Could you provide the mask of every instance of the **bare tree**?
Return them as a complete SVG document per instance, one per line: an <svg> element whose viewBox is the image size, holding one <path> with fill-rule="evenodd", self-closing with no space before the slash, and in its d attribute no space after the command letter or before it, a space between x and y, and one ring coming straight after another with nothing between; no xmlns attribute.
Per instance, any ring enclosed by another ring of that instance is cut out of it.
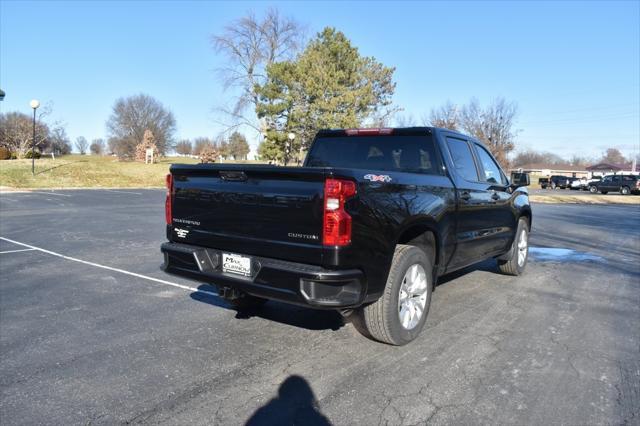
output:
<svg viewBox="0 0 640 426"><path fill-rule="evenodd" d="M85 155L89 144L85 137L81 136L80 135L77 139L76 137L75 146L77 150L78 150L81 155Z"/></svg>
<svg viewBox="0 0 640 426"><path fill-rule="evenodd" d="M117 149L119 140L118 139L114 137L110 137L107 141L107 151L109 155L113 155L116 154Z"/></svg>
<svg viewBox="0 0 640 426"><path fill-rule="evenodd" d="M201 155L204 150L214 146L213 142L211 139L204 137L199 137L195 139L194 140L193 145L194 147L192 152L196 155Z"/></svg>
<svg viewBox="0 0 640 426"><path fill-rule="evenodd" d="M0 114L0 146L7 148L8 151L17 153L21 158L34 148L33 129L33 115L15 111L6 113ZM52 113L52 102L47 102L37 109L35 143L35 149L41 152L49 147L51 136L50 128L44 119ZM63 128L62 124L56 122L52 125Z"/></svg>
<svg viewBox="0 0 640 426"><path fill-rule="evenodd" d="M52 129L49 140L50 142L49 147L52 152L57 155L65 155L70 154L72 150L71 143L66 133L64 126L58 125Z"/></svg>
<svg viewBox="0 0 640 426"><path fill-rule="evenodd" d="M394 126L399 128L406 127L413 127L418 125L413 115L409 114L399 114L394 117Z"/></svg>
<svg viewBox="0 0 640 426"><path fill-rule="evenodd" d="M191 141L187 139L186 139L179 141L176 145L175 149L176 153L180 154L181 155L189 155L192 153L193 147Z"/></svg>
<svg viewBox="0 0 640 426"><path fill-rule="evenodd" d="M145 131L149 130L153 133L159 153L163 155L172 148L176 124L173 114L154 98L144 94L124 98L119 98L113 106L113 111L106 124L110 137L116 139L114 150L117 155L122 158L131 158L135 155L136 146L143 141Z"/></svg>
<svg viewBox="0 0 640 426"><path fill-rule="evenodd" d="M460 110L457 105L454 104L450 101L448 101L437 109L432 109L429 116L424 123L434 127L444 128L456 131L460 130L460 123L461 119L460 114Z"/></svg>
<svg viewBox="0 0 640 426"><path fill-rule="evenodd" d="M589 158L575 154L569 159L569 164L573 166L578 166L585 167L592 162Z"/></svg>
<svg viewBox="0 0 640 426"><path fill-rule="evenodd" d="M105 150L105 143L103 139L98 138L93 140L89 148L91 153L94 155L103 155Z"/></svg>
<svg viewBox="0 0 640 426"><path fill-rule="evenodd" d="M477 99L473 99L466 105L462 108L460 116L460 127L467 133L483 142L501 164L508 165L508 155L515 147L515 139L517 132L514 128L515 120L517 113L517 105L513 102L509 102L502 98L497 98L490 103L486 108L482 108Z"/></svg>
<svg viewBox="0 0 640 426"><path fill-rule="evenodd" d="M518 154L513 158L512 163L515 167L535 164L558 165L567 165L570 163L556 154L548 152L541 152L530 149L516 153Z"/></svg>
<svg viewBox="0 0 640 426"><path fill-rule="evenodd" d="M230 130L241 125L247 125L259 132L261 128L256 121L255 108L258 102L258 96L255 90L256 85L264 84L266 77L265 69L270 64L292 58L302 45L302 29L299 23L290 18L282 17L277 9L270 9L261 20L251 13L225 27L223 33L212 36L212 43L215 50L227 57L228 66L218 70L224 84L225 88L236 88L241 91L232 108L219 107L219 111L231 119L232 123L226 125ZM254 106L248 113L247 106Z"/></svg>
<svg viewBox="0 0 640 426"><path fill-rule="evenodd" d="M608 148L603 155L600 162L611 164L618 165L626 164L628 161L618 148Z"/></svg>
<svg viewBox="0 0 640 426"><path fill-rule="evenodd" d="M31 150L34 143L33 136L33 118L26 114L19 112L10 112L5 114L0 114L0 146L6 147L8 151L18 153L21 157ZM50 133L49 128L43 121L36 121L36 133L35 146L38 148L46 143Z"/></svg>

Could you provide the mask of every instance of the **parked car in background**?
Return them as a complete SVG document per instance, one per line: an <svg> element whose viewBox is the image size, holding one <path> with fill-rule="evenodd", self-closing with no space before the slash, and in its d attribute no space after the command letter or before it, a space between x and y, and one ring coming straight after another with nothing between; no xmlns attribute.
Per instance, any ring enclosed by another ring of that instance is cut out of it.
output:
<svg viewBox="0 0 640 426"><path fill-rule="evenodd" d="M539 178L538 180L538 184L540 185L542 189L546 189L548 187L549 183L549 178Z"/></svg>
<svg viewBox="0 0 640 426"><path fill-rule="evenodd" d="M549 178L549 182L548 186L552 189L556 189L558 188L562 189L566 189L569 186L570 182L568 177L559 175L553 175Z"/></svg>
<svg viewBox="0 0 640 426"><path fill-rule="evenodd" d="M580 190L581 188L581 180L580 178L572 177L570 178L569 179L569 184L568 188L572 190Z"/></svg>
<svg viewBox="0 0 640 426"><path fill-rule="evenodd" d="M589 190L591 185L601 181L602 180L602 176L593 176L592 178L588 179L584 179L584 183L582 185L582 189L585 190Z"/></svg>
<svg viewBox="0 0 640 426"><path fill-rule="evenodd" d="M609 192L619 192L623 195L627 195L633 193L635 194L640 193L640 177L632 175L609 175L604 177L601 181L590 184L589 189L590 193L595 193L599 192L606 195Z"/></svg>

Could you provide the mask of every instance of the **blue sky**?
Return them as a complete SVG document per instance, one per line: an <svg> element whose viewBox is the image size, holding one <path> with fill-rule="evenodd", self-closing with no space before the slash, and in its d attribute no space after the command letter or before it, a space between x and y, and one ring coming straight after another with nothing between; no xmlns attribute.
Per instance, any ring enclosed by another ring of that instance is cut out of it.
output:
<svg viewBox="0 0 640 426"><path fill-rule="evenodd" d="M217 135L214 107L230 103L233 93L224 91L214 70L225 62L211 49L210 36L249 11L259 14L272 5L305 25L309 36L330 25L344 32L365 56L373 56L388 66L395 66L397 87L394 101L416 120L444 102L464 103L474 96L484 103L499 95L518 103L520 112L518 119L518 149L531 148L552 151L569 158L572 154L596 156L609 147L619 147L626 155L640 152L640 2L346 2L34 2L0 1L0 87L8 94L0 106L2 112L17 110L29 113L29 99L53 102L52 120L64 120L70 137L84 136L89 139L106 136L105 122L116 98L139 93L151 94L172 110L178 123L177 138Z"/></svg>

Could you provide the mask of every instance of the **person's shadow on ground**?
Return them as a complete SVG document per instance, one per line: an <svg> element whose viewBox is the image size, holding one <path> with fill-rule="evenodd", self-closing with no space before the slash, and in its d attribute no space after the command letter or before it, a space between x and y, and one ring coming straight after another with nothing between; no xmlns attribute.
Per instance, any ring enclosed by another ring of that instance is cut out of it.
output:
<svg viewBox="0 0 640 426"><path fill-rule="evenodd" d="M280 386L278 392L278 396L272 399L265 405L256 410L246 424L247 426L270 425L331 425L328 419L320 413L314 393L306 380L302 376L292 375L285 380Z"/></svg>

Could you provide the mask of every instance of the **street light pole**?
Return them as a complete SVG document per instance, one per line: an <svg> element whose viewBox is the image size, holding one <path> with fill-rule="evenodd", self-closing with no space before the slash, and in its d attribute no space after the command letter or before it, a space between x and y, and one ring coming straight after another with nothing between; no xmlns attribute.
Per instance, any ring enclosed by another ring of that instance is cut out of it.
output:
<svg viewBox="0 0 640 426"><path fill-rule="evenodd" d="M293 132L289 132L287 136L289 142L286 143L285 163L285 167L287 165L293 144L293 142L296 136Z"/></svg>
<svg viewBox="0 0 640 426"><path fill-rule="evenodd" d="M30 105L33 110L33 130L32 153L32 175L35 175L35 156L36 134L36 111L37 109L40 105L39 101L34 99L30 103Z"/></svg>

